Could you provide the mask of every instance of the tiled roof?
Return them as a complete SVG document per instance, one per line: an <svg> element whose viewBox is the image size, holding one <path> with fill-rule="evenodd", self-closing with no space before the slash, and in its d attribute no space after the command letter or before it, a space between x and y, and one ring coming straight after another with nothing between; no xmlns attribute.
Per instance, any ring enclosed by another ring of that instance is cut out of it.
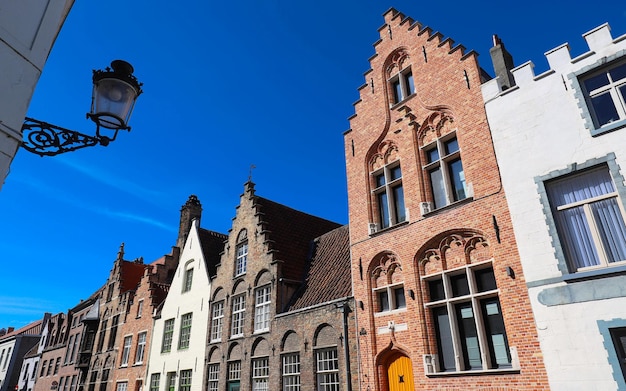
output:
<svg viewBox="0 0 626 391"><path fill-rule="evenodd" d="M23 327L6 334L4 336L0 337L0 341L19 335L41 335L42 332L43 320L38 320Z"/></svg>
<svg viewBox="0 0 626 391"><path fill-rule="evenodd" d="M288 311L300 309L342 298L352 296L351 268L348 224L344 225L317 238L306 248L311 248L311 256L307 264L306 275L304 282L292 299Z"/></svg>
<svg viewBox="0 0 626 391"><path fill-rule="evenodd" d="M227 235L201 228L198 231L202 250L208 273L210 277L216 275L216 266L220 261L220 256L224 247L224 243L228 237Z"/></svg>
<svg viewBox="0 0 626 391"><path fill-rule="evenodd" d="M256 205L261 207L257 210L261 214L258 219L263 222L261 234L265 234L265 240L269 240L269 247L274 253L274 259L283 261L283 277L289 279L300 280L304 279L304 266L309 255L310 243L313 239L339 227L337 223L296 210L261 197L255 196Z"/></svg>

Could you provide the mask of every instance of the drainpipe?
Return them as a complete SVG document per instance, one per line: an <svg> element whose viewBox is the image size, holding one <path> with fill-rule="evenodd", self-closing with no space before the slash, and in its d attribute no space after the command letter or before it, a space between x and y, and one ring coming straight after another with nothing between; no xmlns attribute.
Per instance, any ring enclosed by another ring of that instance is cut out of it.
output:
<svg viewBox="0 0 626 391"><path fill-rule="evenodd" d="M342 319L343 329L343 341L345 356L346 369L347 387L347 391L352 391L351 372L350 355L349 351L348 334L348 315L351 310L349 309L348 301L345 301L340 304L336 304L336 308L337 308L341 311L343 315Z"/></svg>

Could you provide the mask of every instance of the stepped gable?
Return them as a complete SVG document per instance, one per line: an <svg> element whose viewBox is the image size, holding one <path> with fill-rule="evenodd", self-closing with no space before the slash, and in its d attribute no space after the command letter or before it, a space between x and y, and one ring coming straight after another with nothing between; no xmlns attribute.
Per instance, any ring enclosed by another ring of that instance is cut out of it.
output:
<svg viewBox="0 0 626 391"><path fill-rule="evenodd" d="M146 267L140 258L139 260L135 261L120 261L120 287L122 293L127 291L136 289L144 273Z"/></svg>
<svg viewBox="0 0 626 391"><path fill-rule="evenodd" d="M316 238L311 244L311 255L307 265L306 274L304 282L294 296L289 306L288 312L347 297L352 296L350 247L349 246L349 225L345 225Z"/></svg>
<svg viewBox="0 0 626 391"><path fill-rule="evenodd" d="M216 275L216 266L220 263L221 255L224 249L224 244L228 237L227 235L213 231L200 228L198 231L202 251L209 276L212 277Z"/></svg>
<svg viewBox="0 0 626 391"><path fill-rule="evenodd" d="M313 239L339 227L340 224L296 210L261 197L255 196L255 205L259 216L260 234L263 234L269 253L273 253L273 261L282 261L282 277L295 280L302 280L306 261L309 255L310 243Z"/></svg>

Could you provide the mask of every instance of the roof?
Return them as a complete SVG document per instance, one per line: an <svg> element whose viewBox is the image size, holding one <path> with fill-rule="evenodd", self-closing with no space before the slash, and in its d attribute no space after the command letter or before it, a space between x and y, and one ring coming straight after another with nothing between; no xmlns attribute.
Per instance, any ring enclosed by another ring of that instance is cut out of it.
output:
<svg viewBox="0 0 626 391"><path fill-rule="evenodd" d="M352 296L351 267L348 225L344 225L317 238L310 244L311 256L306 267L306 276L304 282L294 296L289 306L288 312L347 297Z"/></svg>
<svg viewBox="0 0 626 391"><path fill-rule="evenodd" d="M227 235L201 228L199 228L198 233L205 262L209 277L216 275L216 267L220 262L221 254L224 248L224 244L228 237Z"/></svg>
<svg viewBox="0 0 626 391"><path fill-rule="evenodd" d="M260 207L258 211L260 215L259 219L262 224L263 229L261 233L266 235L265 240L269 242L269 249L274 252L274 259L283 261L281 277L297 280L303 280L306 262L309 256L310 244L312 240L341 226L340 224L296 210L261 197L255 196L255 204Z"/></svg>
<svg viewBox="0 0 626 391"><path fill-rule="evenodd" d="M126 261L124 260L120 262L121 271L120 272L120 291L125 292L129 290L135 290L144 274L146 266L143 262L139 261Z"/></svg>
<svg viewBox="0 0 626 391"><path fill-rule="evenodd" d="M24 335L41 335L43 323L43 319L36 321L31 323L19 329L13 331L4 335L4 336L0 337L0 342L17 336Z"/></svg>

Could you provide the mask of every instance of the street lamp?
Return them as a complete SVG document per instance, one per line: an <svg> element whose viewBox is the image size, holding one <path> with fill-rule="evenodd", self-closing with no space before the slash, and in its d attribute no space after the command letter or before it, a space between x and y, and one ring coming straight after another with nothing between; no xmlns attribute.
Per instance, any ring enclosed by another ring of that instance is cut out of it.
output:
<svg viewBox="0 0 626 391"><path fill-rule="evenodd" d="M120 129L130 131L128 124L136 99L142 92L141 87L143 83L138 82L137 78L132 74L134 70L130 63L120 60L115 60L104 70L93 70L93 88L91 110L86 116L96 123L95 137L26 117L22 127L23 139L22 147L31 152L43 156L52 156L86 147L98 145L107 146L110 142L115 140ZM101 133L101 128L108 129L107 135Z"/></svg>

